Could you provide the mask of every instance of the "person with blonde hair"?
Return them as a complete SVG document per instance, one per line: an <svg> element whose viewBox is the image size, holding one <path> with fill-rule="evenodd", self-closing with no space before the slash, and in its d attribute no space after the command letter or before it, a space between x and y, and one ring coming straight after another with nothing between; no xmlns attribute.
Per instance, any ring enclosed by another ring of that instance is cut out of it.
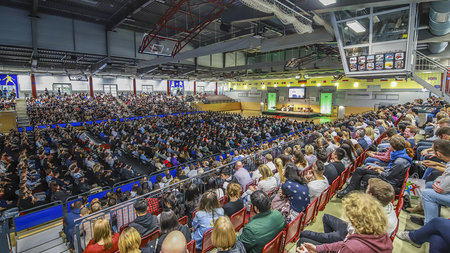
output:
<svg viewBox="0 0 450 253"><path fill-rule="evenodd" d="M314 147L311 145L306 145L305 148L305 154L306 154L305 158L307 161L309 165L310 165L314 164L317 160L317 158L314 154Z"/></svg>
<svg viewBox="0 0 450 253"><path fill-rule="evenodd" d="M119 233L113 233L108 220L104 219L99 219L95 221L93 228L94 230L94 237L89 243L86 248L83 252L86 253L98 253L102 252L111 253L118 250Z"/></svg>
<svg viewBox="0 0 450 253"><path fill-rule="evenodd" d="M376 253L391 253L393 248L392 242L389 237L386 231L387 225L387 218L382 206L375 198L367 194L356 192L358 193L351 193L342 201L344 213L351 225L348 236L342 241L318 245L314 245L310 243L305 243L298 245L297 252L302 253L310 252L310 253L333 252L348 253L353 252Z"/></svg>
<svg viewBox="0 0 450 253"><path fill-rule="evenodd" d="M273 161L275 162L275 166L277 170L277 172L274 176L277 181L277 185L279 185L285 182L286 180L285 176L284 175L284 169L282 160L279 158L277 158Z"/></svg>
<svg viewBox="0 0 450 253"><path fill-rule="evenodd" d="M120 235L118 243L118 247L120 252L123 253L141 253L140 248L141 241L141 237L138 231L134 228L129 226L124 229Z"/></svg>
<svg viewBox="0 0 450 253"><path fill-rule="evenodd" d="M267 165L263 164L258 167L258 169L260 172L262 176L260 180L257 185L257 190L261 190L268 194L269 192L277 187L277 182L271 170Z"/></svg>
<svg viewBox="0 0 450 253"><path fill-rule="evenodd" d="M230 217L244 207L244 203L242 197L241 199L242 187L237 183L231 182L233 183L229 183L226 190L226 194L228 198L228 202L222 207L224 210L224 214Z"/></svg>
<svg viewBox="0 0 450 253"><path fill-rule="evenodd" d="M218 249L218 253L245 253L246 251L244 246L241 241L236 240L236 235L233 224L230 219L226 216L222 216L215 222L212 234L211 240L214 246Z"/></svg>

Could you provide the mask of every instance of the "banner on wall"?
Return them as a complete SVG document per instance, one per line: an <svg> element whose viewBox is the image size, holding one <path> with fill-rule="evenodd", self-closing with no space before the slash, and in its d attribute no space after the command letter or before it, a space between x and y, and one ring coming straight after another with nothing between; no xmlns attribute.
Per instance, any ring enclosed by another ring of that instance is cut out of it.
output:
<svg viewBox="0 0 450 253"><path fill-rule="evenodd" d="M268 93L268 110L271 111L276 110L276 105L277 93Z"/></svg>
<svg viewBox="0 0 450 253"><path fill-rule="evenodd" d="M170 91L171 95L176 96L180 96L184 94L184 81L180 81L170 80Z"/></svg>
<svg viewBox="0 0 450 253"><path fill-rule="evenodd" d="M320 108L320 113L323 114L331 114L332 112L332 93L321 93Z"/></svg>
<svg viewBox="0 0 450 253"><path fill-rule="evenodd" d="M0 82L1 90L3 91L6 89L9 95L14 88L15 90L17 99L18 98L19 98L19 91L17 75L2 74L1 76L0 74Z"/></svg>

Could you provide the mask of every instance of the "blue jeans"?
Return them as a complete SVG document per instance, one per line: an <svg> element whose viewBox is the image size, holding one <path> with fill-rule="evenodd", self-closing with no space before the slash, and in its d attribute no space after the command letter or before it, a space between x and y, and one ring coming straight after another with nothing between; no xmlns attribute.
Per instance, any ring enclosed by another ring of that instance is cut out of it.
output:
<svg viewBox="0 0 450 253"><path fill-rule="evenodd" d="M383 149L389 148L390 147L390 143L382 143L378 145L378 150Z"/></svg>
<svg viewBox="0 0 450 253"><path fill-rule="evenodd" d="M442 194L440 194L436 192L432 188L432 186L434 182L427 182L426 185L426 189L423 190L422 195L422 201L424 210L425 218L425 225L429 222L434 218L439 217L440 209L440 205L446 206L450 206L450 193Z"/></svg>
<svg viewBox="0 0 450 253"><path fill-rule="evenodd" d="M417 230L409 232L409 236L414 243L422 244L426 242L430 242L430 248L429 253L443 253L447 252L450 247L450 220L438 217L433 219L427 223L421 228Z"/></svg>
<svg viewBox="0 0 450 253"><path fill-rule="evenodd" d="M364 164L374 164L378 166L386 166L389 164L387 163L382 161L376 158L370 157L368 157L364 162Z"/></svg>
<svg viewBox="0 0 450 253"><path fill-rule="evenodd" d="M435 169L428 167L427 167L426 171L425 171L423 176L422 179L426 180L426 179L432 172L436 171ZM430 180L432 180L431 178Z"/></svg>

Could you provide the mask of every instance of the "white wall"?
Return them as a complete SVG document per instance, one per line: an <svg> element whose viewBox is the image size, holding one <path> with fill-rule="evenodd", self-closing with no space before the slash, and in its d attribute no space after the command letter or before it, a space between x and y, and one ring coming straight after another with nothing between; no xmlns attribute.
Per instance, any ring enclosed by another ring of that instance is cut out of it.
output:
<svg viewBox="0 0 450 253"><path fill-rule="evenodd" d="M51 92L54 83L67 83L72 85L72 92L89 92L89 81L70 81L67 75L35 74L36 83L38 92L43 92L46 88ZM93 82L94 92L103 92L103 84L117 84L119 93L121 91L133 92L133 78L117 77L93 77ZM154 91L167 91L167 80L142 79L136 78L136 88L137 92L143 91L143 85L152 85ZM19 90L22 94L27 93L31 94L31 80L30 75L22 74L18 76ZM197 86L204 86L206 92L214 92L216 82L211 82L197 81ZM194 92L194 80L185 80L185 92Z"/></svg>

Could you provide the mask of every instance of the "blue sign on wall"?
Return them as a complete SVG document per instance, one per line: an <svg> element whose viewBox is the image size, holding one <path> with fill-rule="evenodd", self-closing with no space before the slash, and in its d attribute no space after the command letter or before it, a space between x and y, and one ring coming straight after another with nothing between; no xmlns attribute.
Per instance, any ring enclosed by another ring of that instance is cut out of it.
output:
<svg viewBox="0 0 450 253"><path fill-rule="evenodd" d="M173 96L174 95L180 95L184 94L184 81L178 81L170 80L170 90Z"/></svg>
<svg viewBox="0 0 450 253"><path fill-rule="evenodd" d="M19 96L18 82L17 75L6 75L2 74L4 75L0 75L0 84L2 91L3 91L5 87L8 91L8 95L12 88L9 87L14 87L16 93L17 99Z"/></svg>

